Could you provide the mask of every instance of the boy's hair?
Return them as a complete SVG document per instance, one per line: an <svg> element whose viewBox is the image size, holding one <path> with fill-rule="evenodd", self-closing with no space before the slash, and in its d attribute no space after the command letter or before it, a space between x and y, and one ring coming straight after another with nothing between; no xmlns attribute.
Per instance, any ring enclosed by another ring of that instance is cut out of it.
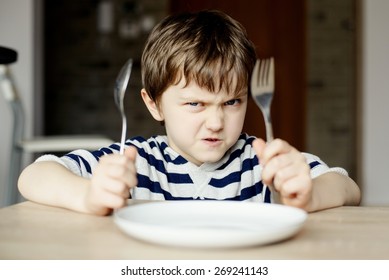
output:
<svg viewBox="0 0 389 280"><path fill-rule="evenodd" d="M213 92L224 90L229 94L237 95L248 91L248 84L256 59L255 48L253 44L248 38L245 28L238 22L220 11L202 11L197 13L187 13L169 16L155 26L146 43L142 57L142 80L144 88L153 100L158 104L162 94L169 86L179 83L183 77L186 81L186 85L193 81L199 86Z"/></svg>

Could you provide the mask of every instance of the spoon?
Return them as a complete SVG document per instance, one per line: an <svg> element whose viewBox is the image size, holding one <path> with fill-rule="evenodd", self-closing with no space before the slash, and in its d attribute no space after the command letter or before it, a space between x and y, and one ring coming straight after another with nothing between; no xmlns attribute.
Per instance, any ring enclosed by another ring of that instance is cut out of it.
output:
<svg viewBox="0 0 389 280"><path fill-rule="evenodd" d="M119 73L115 82L114 93L114 98L116 105L118 108L120 112L122 119L122 128L120 148L120 154L123 155L124 153L124 148L126 136L127 125L127 121L124 108L124 98L126 90L131 73L133 61L131 57L121 69Z"/></svg>

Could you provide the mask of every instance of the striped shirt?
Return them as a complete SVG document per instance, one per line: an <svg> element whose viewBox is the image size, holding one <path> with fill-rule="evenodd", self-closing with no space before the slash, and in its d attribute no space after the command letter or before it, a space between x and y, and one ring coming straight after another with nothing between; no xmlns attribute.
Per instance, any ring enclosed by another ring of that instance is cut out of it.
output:
<svg viewBox="0 0 389 280"><path fill-rule="evenodd" d="M132 145L138 148L138 153L136 161L138 185L130 190L133 199L158 200L192 200L196 199L254 201L270 203L272 199L270 190L261 181L261 167L252 145L254 137L242 134L234 146L230 148L220 161L213 163L204 163L200 167L188 161L167 145L167 136L157 136L146 139L138 137L127 140L126 145ZM41 156L37 161L55 160L79 176L90 178L100 158L105 154L119 153L119 144L116 143L92 152L84 150L76 150L59 158L52 155ZM316 156L303 152L311 169L311 177L314 178L327 172L337 172L347 176L347 172L341 168L330 168Z"/></svg>

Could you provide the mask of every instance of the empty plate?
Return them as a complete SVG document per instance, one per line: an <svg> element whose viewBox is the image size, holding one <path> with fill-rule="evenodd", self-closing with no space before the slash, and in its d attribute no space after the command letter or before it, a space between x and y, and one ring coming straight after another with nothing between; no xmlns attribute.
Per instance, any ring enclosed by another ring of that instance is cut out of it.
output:
<svg viewBox="0 0 389 280"><path fill-rule="evenodd" d="M222 201L194 201L167 201L151 202L131 205L115 212L114 221L122 231L135 238L148 242L171 246L214 248L229 247L236 247L260 245L281 241L294 235L301 229L307 217L307 213L300 209L283 205L248 202Z"/></svg>

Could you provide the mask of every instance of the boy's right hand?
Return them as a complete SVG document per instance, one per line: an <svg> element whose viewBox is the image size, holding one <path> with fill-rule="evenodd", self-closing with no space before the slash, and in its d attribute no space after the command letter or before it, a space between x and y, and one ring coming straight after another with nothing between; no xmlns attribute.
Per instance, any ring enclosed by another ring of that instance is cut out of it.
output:
<svg viewBox="0 0 389 280"><path fill-rule="evenodd" d="M85 199L85 205L88 210L88 212L99 215L107 215L114 209L120 208L126 205L129 197L129 190L137 185L137 174L135 165L135 161L137 154L137 149L131 145L125 151L124 155L114 154L107 155L102 157L93 173L89 189L87 191Z"/></svg>

